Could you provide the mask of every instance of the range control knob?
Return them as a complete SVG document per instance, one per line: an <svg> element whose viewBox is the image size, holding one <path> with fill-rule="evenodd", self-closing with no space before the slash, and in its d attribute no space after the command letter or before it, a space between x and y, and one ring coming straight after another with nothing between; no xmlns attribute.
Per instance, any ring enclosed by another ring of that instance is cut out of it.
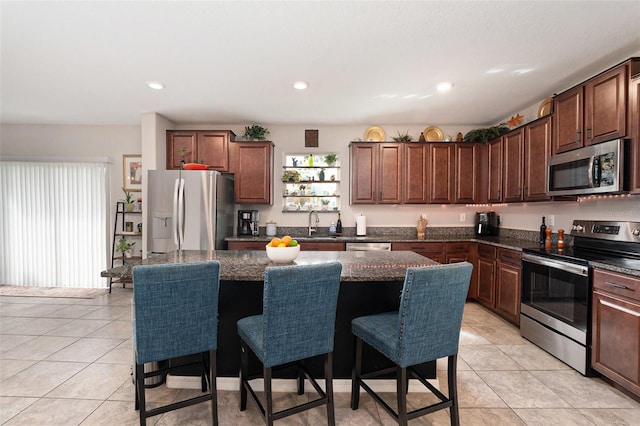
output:
<svg viewBox="0 0 640 426"><path fill-rule="evenodd" d="M631 233L635 236L640 236L640 229L636 228L633 228L631 231Z"/></svg>
<svg viewBox="0 0 640 426"><path fill-rule="evenodd" d="M584 231L584 227L581 225L572 225L572 231L575 231L580 232Z"/></svg>

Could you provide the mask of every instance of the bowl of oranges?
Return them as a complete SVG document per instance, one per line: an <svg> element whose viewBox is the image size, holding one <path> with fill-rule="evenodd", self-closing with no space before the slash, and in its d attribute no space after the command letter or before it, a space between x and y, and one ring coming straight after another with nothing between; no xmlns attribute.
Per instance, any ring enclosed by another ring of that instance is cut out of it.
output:
<svg viewBox="0 0 640 426"><path fill-rule="evenodd" d="M279 263L289 263L296 259L300 251L300 246L296 240L289 236L285 236L281 238L274 237L266 246L266 252L268 257L272 262Z"/></svg>

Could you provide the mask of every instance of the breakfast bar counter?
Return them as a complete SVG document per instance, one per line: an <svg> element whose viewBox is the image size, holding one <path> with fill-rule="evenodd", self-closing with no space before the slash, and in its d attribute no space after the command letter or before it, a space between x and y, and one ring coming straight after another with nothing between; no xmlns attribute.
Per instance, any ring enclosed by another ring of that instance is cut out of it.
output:
<svg viewBox="0 0 640 426"><path fill-rule="evenodd" d="M310 264L337 261L343 265L337 311L334 354L334 378L351 378L352 350L351 320L360 316L397 310L407 267L438 265L435 261L409 251L365 252L322 252L302 251L293 264ZM270 261L264 251L184 251L152 256L139 262L145 264L178 263L208 260L217 260L221 263L217 363L218 375L222 377L237 377L240 364L240 345L235 323L241 318L262 313L264 268L278 265ZM101 272L103 277L130 278L132 265L124 265ZM385 359L373 352L367 358L366 369L387 365ZM323 363L314 359L308 364L314 374L322 374ZM435 377L435 363L428 363L420 370L429 377ZM249 368L259 368L257 363Z"/></svg>

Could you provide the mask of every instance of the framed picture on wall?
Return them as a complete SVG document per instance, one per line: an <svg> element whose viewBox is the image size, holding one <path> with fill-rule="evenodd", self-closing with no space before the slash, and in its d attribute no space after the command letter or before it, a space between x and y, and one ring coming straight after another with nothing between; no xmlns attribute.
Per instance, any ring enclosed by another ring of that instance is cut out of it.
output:
<svg viewBox="0 0 640 426"><path fill-rule="evenodd" d="M141 156L136 154L130 155L125 154L123 157L123 186L126 191L141 191L142 187L142 161Z"/></svg>

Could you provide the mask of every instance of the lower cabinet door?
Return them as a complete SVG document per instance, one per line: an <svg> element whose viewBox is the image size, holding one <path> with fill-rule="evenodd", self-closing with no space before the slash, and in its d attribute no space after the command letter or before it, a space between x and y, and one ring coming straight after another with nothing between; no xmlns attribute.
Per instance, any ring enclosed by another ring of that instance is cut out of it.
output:
<svg viewBox="0 0 640 426"><path fill-rule="evenodd" d="M634 303L595 291L593 295L592 322L593 327L592 342L592 367L596 370L640 397L640 303Z"/></svg>
<svg viewBox="0 0 640 426"><path fill-rule="evenodd" d="M496 277L496 295L497 293L496 307L497 311L504 317L513 323L519 325L521 290L521 272L520 268L514 267L500 263L498 263Z"/></svg>
<svg viewBox="0 0 640 426"><path fill-rule="evenodd" d="M479 257L478 262L478 288L477 297L478 301L492 309L494 308L495 296L495 266L496 262L492 260L487 260Z"/></svg>

